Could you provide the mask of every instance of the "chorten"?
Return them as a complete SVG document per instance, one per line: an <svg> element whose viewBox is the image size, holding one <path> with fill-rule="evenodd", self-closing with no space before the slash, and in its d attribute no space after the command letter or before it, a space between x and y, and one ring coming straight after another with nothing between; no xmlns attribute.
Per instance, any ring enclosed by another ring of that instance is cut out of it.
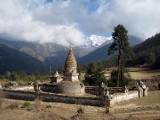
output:
<svg viewBox="0 0 160 120"><path fill-rule="evenodd" d="M65 72L63 81L61 81L61 82L57 84L57 86L59 93L74 95L84 95L85 93L85 87L83 83L79 81L78 76L80 75L77 72L77 64L76 59L73 53L71 45L70 48L69 53L68 55L65 62Z"/></svg>
<svg viewBox="0 0 160 120"><path fill-rule="evenodd" d="M78 81L79 79L78 78L79 74L77 72L77 64L76 59L73 53L71 45L70 47L69 54L68 55L65 62L65 71L64 80L74 81Z"/></svg>

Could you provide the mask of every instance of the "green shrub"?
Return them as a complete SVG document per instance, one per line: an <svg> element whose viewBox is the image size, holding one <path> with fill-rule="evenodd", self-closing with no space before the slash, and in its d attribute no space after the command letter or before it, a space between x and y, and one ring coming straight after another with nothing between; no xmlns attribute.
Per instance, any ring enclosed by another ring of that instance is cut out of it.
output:
<svg viewBox="0 0 160 120"><path fill-rule="evenodd" d="M30 102L24 102L24 107L30 106Z"/></svg>
<svg viewBox="0 0 160 120"><path fill-rule="evenodd" d="M48 108L49 108L53 107L50 105L45 106Z"/></svg>

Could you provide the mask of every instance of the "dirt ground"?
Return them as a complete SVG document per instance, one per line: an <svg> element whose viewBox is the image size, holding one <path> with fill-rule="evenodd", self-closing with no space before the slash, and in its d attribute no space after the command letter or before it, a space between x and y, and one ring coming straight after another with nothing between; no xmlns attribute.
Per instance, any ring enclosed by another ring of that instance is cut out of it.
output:
<svg viewBox="0 0 160 120"><path fill-rule="evenodd" d="M139 98L133 99L129 101L122 102L110 107L111 108L101 107L90 106L84 105L70 104L51 102L43 102L39 100L33 101L27 101L31 104L28 106L24 107L24 103L26 103L26 101L18 100L6 99L2 99L0 100L2 104L1 106L0 113L0 120L160 120L160 91L151 91L153 92L149 92L149 95L143 98Z"/></svg>

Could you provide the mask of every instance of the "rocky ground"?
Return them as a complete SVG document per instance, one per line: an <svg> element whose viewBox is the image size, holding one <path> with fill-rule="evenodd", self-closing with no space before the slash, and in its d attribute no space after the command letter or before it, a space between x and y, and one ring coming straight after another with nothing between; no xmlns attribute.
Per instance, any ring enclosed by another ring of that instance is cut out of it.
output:
<svg viewBox="0 0 160 120"><path fill-rule="evenodd" d="M110 107L111 108L101 107L88 106L82 105L70 104L50 102L42 102L41 100L29 101L30 105L26 106L25 105L26 101L7 99L1 99L0 101L1 105L0 114L0 120L52 120L160 120L160 91L153 91L149 93L149 95L144 98L138 98L128 101L122 102Z"/></svg>

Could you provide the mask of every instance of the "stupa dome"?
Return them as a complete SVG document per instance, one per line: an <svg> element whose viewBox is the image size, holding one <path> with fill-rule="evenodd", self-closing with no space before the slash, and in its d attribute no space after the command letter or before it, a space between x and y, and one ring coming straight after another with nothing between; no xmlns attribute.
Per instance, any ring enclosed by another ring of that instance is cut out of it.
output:
<svg viewBox="0 0 160 120"><path fill-rule="evenodd" d="M79 81L63 81L58 84L57 85L59 92L59 93L63 93L73 95L81 95L85 94L85 87L83 83Z"/></svg>

